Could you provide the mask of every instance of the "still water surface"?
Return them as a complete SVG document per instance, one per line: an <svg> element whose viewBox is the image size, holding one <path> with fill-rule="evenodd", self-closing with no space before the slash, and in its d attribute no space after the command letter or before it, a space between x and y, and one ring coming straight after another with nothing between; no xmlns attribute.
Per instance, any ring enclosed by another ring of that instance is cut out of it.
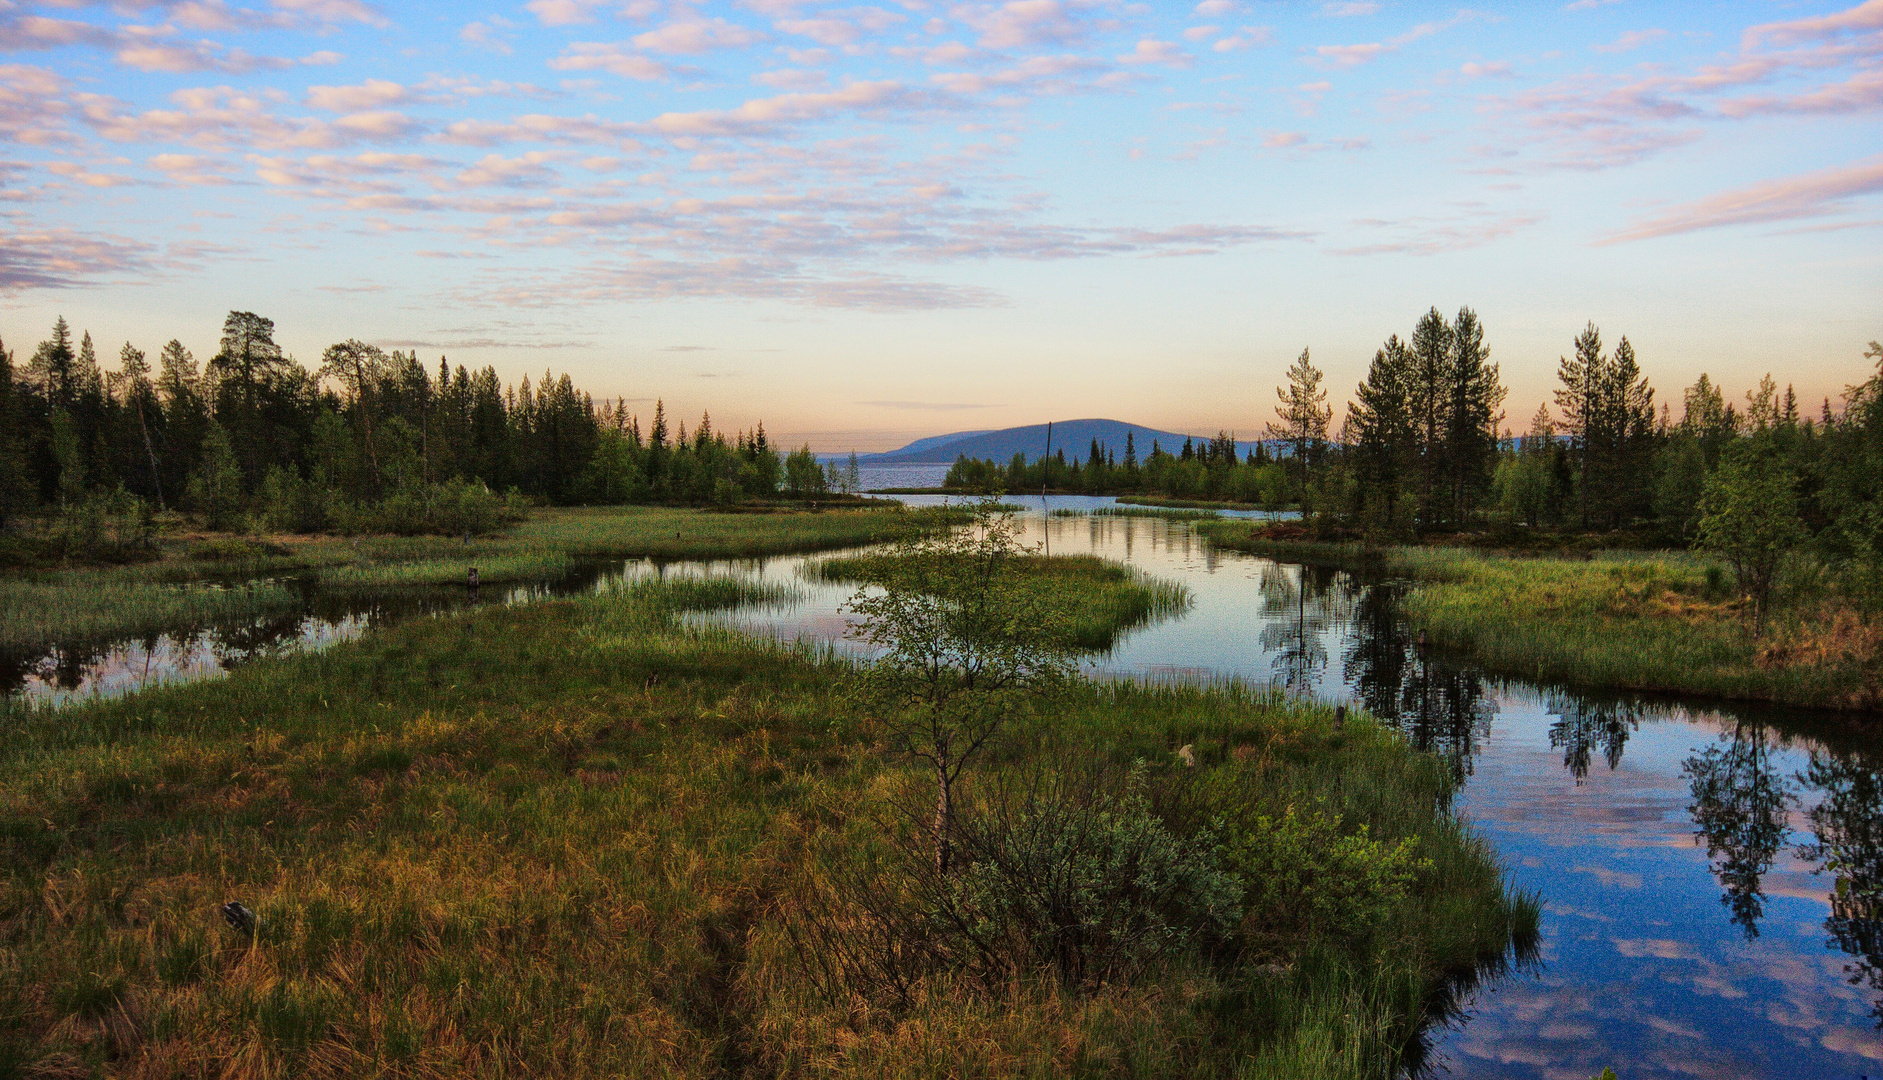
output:
<svg viewBox="0 0 1883 1080"><path fill-rule="evenodd" d="M1466 663L1419 650L1395 617L1396 584L1210 549L1184 524L1142 519L1050 518L1036 513L1023 520L1028 542L1121 560L1189 587L1196 603L1185 615L1134 631L1091 667L1103 678L1272 681L1292 693L1360 704L1448 762L1464 783L1457 806L1500 852L1517 884L1546 902L1538 962L1472 992L1456 1022L1433 1036L1432 1068L1464 1077L1586 1078L1612 1065L1622 1077L1883 1077L1883 775L1883 740L1810 713L1598 694L1486 676ZM141 682L136 662L180 678L212 673L233 662L464 602L461 590L364 601L309 593L309 610L268 627L183 632L174 642L116 643L114 657L16 670L10 685L43 696L63 690L115 690ZM661 566L640 562L591 567L552 587L487 591L481 602L518 602L654 574L738 573L793 586L798 601L711 617L754 632L842 643L846 588L805 578L806 557ZM1092 505L1092 500L1053 498L1051 507Z"/></svg>

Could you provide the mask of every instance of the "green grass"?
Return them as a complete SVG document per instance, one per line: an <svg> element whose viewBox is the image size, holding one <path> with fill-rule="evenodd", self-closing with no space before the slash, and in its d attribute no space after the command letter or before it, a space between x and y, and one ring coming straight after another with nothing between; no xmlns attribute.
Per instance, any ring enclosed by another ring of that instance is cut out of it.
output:
<svg viewBox="0 0 1883 1080"><path fill-rule="evenodd" d="M90 640L228 623L296 610L301 600L294 592L275 584L222 588L190 588L121 580L80 580L31 581L0 580L0 647L31 648L56 640Z"/></svg>
<svg viewBox="0 0 1883 1080"><path fill-rule="evenodd" d="M1050 516L1062 518L1114 517L1159 519L1181 521L1209 520L1220 518L1219 511L1212 510L1147 507L1121 504L1090 509L1058 508L1051 511Z"/></svg>
<svg viewBox="0 0 1883 1080"><path fill-rule="evenodd" d="M1122 495L1117 498L1118 504L1173 508L1202 509L1222 510L1226 509L1243 510L1259 510L1264 509L1261 504L1219 500L1204 500L1157 496L1131 495Z"/></svg>
<svg viewBox="0 0 1883 1080"><path fill-rule="evenodd" d="M1122 564L1087 555L1045 557L1036 555L1018 557L1013 564L1024 579L1049 592L1054 607L1062 611L1069 642L1079 650L1106 651L1132 629L1182 614L1194 602L1186 586L1162 580ZM808 572L828 582L881 583L893 572L897 555L883 553L824 559L813 565Z"/></svg>
<svg viewBox="0 0 1883 1080"><path fill-rule="evenodd" d="M1367 550L1359 545L1270 540L1245 523L1214 523L1198 527L1201 534L1219 546L1292 561L1367 565L1375 572L1415 581L1401 608L1433 645L1466 653L1493 670L1550 683L1703 695L1813 707L1872 709L1883 703L1877 660L1877 634L1847 612L1781 611L1763 636L1755 637L1743 606L1723 593L1717 582L1732 579L1709 560L1681 552L1605 552L1590 558L1514 556L1460 548L1401 547Z"/></svg>
<svg viewBox="0 0 1883 1080"><path fill-rule="evenodd" d="M1149 518L1182 521L1214 520L1220 517L1219 511L1214 509L1156 507L1122 503L1114 506L1097 508L1091 511L1091 515L1097 517L1118 517Z"/></svg>
<svg viewBox="0 0 1883 1080"><path fill-rule="evenodd" d="M475 538L291 536L260 538L191 535L170 540L162 560L144 564L46 572L0 581L0 645L34 648L68 640L130 635L292 610L296 598L277 585L238 589L172 587L205 581L234 582L283 575L313 576L323 586L349 589L463 584L474 565L483 585L538 580L563 575L577 558L649 558L661 560L743 558L873 544L905 538L963 521L964 512L953 509L908 510L888 504L859 509L741 514L640 507L543 510L507 533Z"/></svg>
<svg viewBox="0 0 1883 1080"><path fill-rule="evenodd" d="M1389 1077L1405 1038L1457 980L1534 928L1534 909L1506 893L1496 863L1445 809L1452 781L1444 767L1361 717L1336 730L1326 709L1290 704L1265 691L1082 684L1019 719L964 785L969 800L982 777L1100 759L1121 768L1143 759L1165 820L1186 831L1215 808L1247 815L1313 802L1383 839L1416 836L1429 867L1380 933L1364 941L1309 940L1279 955L1177 960L1134 983L1082 995L1036 979L990 993L937 980L900 1010L819 995L791 941L824 882L870 850L872 820L919 771L883 750L886 729L849 694L844 664L675 619L677 612L764 598L740 582L708 579L416 621L329 650L254 663L217 682L161 688L57 711L16 706L0 720L0 1062L21 1075L733 1077L1188 1076ZM233 898L261 916L253 939L222 924L217 908ZM1181 745L1194 746L1195 769L1174 764Z"/></svg>

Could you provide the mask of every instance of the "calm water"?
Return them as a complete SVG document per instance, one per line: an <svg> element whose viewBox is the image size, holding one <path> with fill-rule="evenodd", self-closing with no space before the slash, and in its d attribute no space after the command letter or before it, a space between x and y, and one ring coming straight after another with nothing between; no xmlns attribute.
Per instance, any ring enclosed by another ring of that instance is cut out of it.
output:
<svg viewBox="0 0 1883 1080"><path fill-rule="evenodd" d="M1435 1067L1463 1077L1588 1078L1611 1064L1622 1077L1883 1077L1883 776L1883 742L1812 714L1598 695L1486 677L1465 664L1416 650L1395 618L1396 586L1207 548L1184 525L1144 519L1046 518L1026 519L1026 538L1062 554L1093 552L1189 585L1196 603L1185 616L1136 630L1091 666L1098 675L1147 679L1273 681L1295 693L1362 704L1447 760L1464 782L1459 807L1501 853L1518 885L1541 895L1546 905L1538 964L1473 992L1458 1022L1433 1036ZM124 689L153 673L195 678L259 656L467 602L461 589L351 601L307 591L307 610L264 626L198 628L148 641L71 647L52 657L14 659L0 677L34 695ZM800 570L813 556L661 567L642 562L591 567L552 586L485 592L478 602L516 602L654 573L739 573L793 586L798 602L712 617L755 632L841 642L848 588L805 579ZM1091 506L1110 500L1052 499L1050 506Z"/></svg>

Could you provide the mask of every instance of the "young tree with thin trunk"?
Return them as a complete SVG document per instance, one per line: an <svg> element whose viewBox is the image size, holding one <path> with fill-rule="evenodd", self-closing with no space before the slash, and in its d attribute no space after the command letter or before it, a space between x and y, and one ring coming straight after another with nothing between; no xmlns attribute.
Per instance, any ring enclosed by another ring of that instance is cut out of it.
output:
<svg viewBox="0 0 1883 1080"><path fill-rule="evenodd" d="M1701 504L1696 547L1721 554L1733 568L1741 592L1752 604L1754 636L1762 632L1782 561L1809 537L1797 513L1796 478L1778 457L1739 443L1728 453L1707 481Z"/></svg>
<svg viewBox="0 0 1883 1080"><path fill-rule="evenodd" d="M994 736L1024 698L1059 685L1075 671L1073 655L1063 635L1054 632L1059 619L1043 591L1025 581L1018 562L1032 553L1018 544L1013 516L992 494L975 507L973 522L946 535L903 542L885 562L889 572L877 587L862 589L847 602L846 610L862 617L849 636L880 651L863 676L892 730L896 747L928 765L937 786L933 824L936 866L944 874L953 866L949 840L957 785L963 771Z"/></svg>

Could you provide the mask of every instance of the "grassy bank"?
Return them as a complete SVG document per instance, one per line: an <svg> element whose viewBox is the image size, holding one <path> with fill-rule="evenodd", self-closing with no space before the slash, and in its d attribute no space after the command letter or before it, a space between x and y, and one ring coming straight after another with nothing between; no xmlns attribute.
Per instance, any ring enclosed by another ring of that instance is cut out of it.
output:
<svg viewBox="0 0 1883 1080"><path fill-rule="evenodd" d="M1811 609L1780 611L1762 635L1754 636L1747 612L1724 584L1731 576L1707 560L1682 553L1608 552L1584 559L1505 555L1469 549L1394 547L1369 551L1356 544L1323 544L1301 540L1272 541L1248 523L1201 524L1197 531L1219 546L1291 561L1360 565L1418 582L1403 600L1403 612L1438 647L1465 652L1491 669L1542 681L1653 692L1690 693L1813 707L1873 710L1883 706L1882 635L1848 611Z"/></svg>
<svg viewBox="0 0 1883 1080"><path fill-rule="evenodd" d="M676 611L732 604L747 588L708 580L419 621L322 652L253 664L216 683L164 688L60 711L14 711L0 725L0 1075L440 1076L1390 1076L1398 1051L1448 982L1501 955L1537 913L1506 895L1488 851L1445 812L1447 772L1377 726L1252 692L1081 685L1019 720L967 782L964 807L990 802L1001 779L1057 774L1079 763L1140 775L1162 829L1197 851L1216 850L1246 884L1239 920L1218 939L1175 947L1131 978L1085 987L1026 972L997 987L934 972L898 1003L821 984L801 947L809 928L847 917L828 898L895 854L896 804L922 777L882 749L883 727L847 693L843 666L674 619ZM251 935L225 924L217 908L236 899L260 917ZM1381 864L1404 877L1343 890ZM1260 869L1302 862L1324 869L1312 879ZM1172 751L1188 744L1198 765L1178 765Z"/></svg>
<svg viewBox="0 0 1883 1080"><path fill-rule="evenodd" d="M1070 556L1026 556L1017 560L1023 581L1047 594L1050 610L1056 610L1073 646L1098 652L1110 648L1129 630L1185 612L1193 601L1187 589L1180 584L1164 581L1123 565L1088 555ZM827 582L880 583L895 571L897 555L883 554L825 559L815 564L810 571Z"/></svg>
<svg viewBox="0 0 1883 1080"><path fill-rule="evenodd" d="M126 581L71 583L0 580L0 647L29 648L59 640L89 640L240 621L295 610L301 601L295 593L278 585L268 584L228 588L192 588Z"/></svg>
<svg viewBox="0 0 1883 1080"><path fill-rule="evenodd" d="M541 580L567 573L573 561L586 558L725 559L821 550L887 542L946 527L965 516L956 509L909 510L881 504L859 509L726 514L674 508L624 507L544 510L505 533L462 540L435 537L239 536L184 534L167 540L160 559L144 564L32 573L0 581L0 646L37 647L63 640L129 635L292 610L295 601L288 591L270 584L237 589L180 585L290 575L315 577L321 585L342 588L461 585L474 565L484 585Z"/></svg>

